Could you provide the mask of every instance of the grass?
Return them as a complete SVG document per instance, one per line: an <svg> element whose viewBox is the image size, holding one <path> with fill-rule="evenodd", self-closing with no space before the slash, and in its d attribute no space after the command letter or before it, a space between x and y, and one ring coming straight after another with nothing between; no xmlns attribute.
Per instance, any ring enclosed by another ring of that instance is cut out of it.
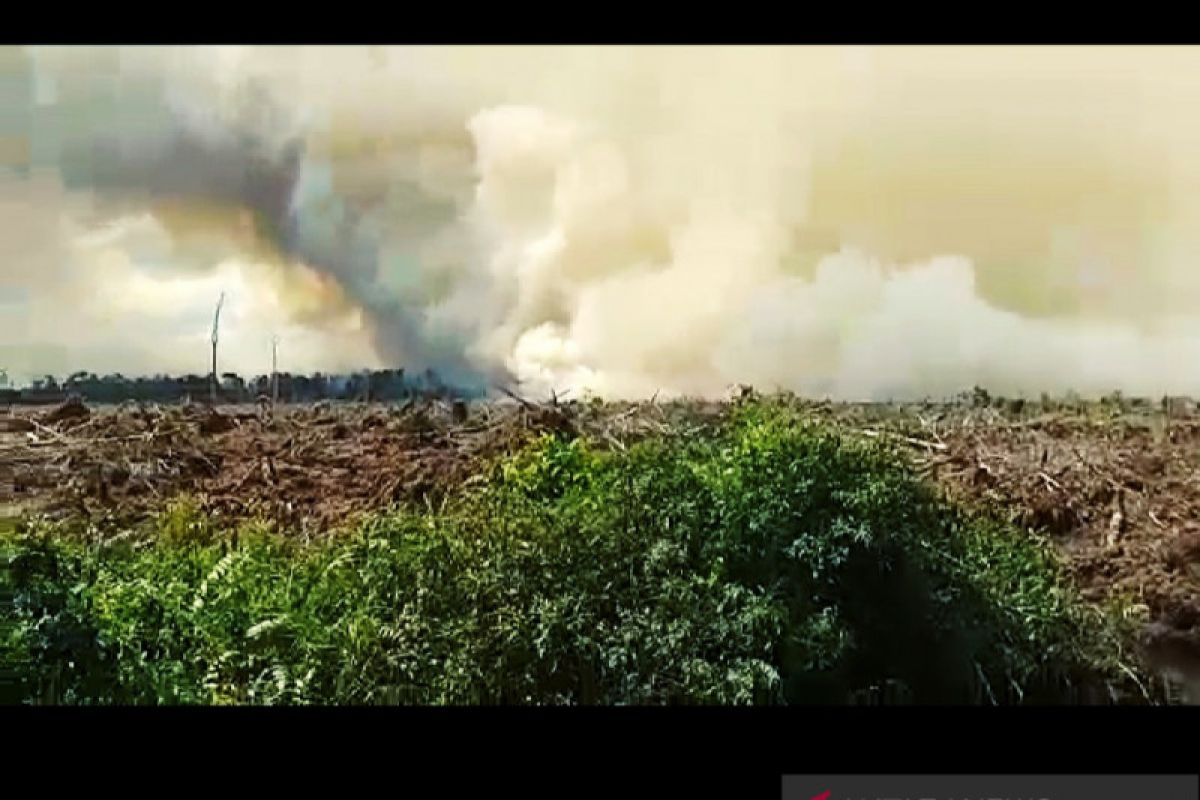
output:
<svg viewBox="0 0 1200 800"><path fill-rule="evenodd" d="M1068 686L1122 684L1129 668L1118 660L1127 634L1121 614L1088 606L1075 595L1049 546L993 518L952 506L912 475L901 456L880 442L855 440L779 404L763 401L739 408L721 431L705 437L664 436L612 453L587 441L549 436L496 464L480 485L457 495L439 511L408 509L379 514L348 534L303 545L262 525L221 532L183 501L162 515L153 534L92 543L38 523L0 535L7 555L0 582L14 609L4 651L19 667L19 698L29 703L174 703L671 704L842 703L887 686L914 703L1060 702L1070 698Z"/></svg>

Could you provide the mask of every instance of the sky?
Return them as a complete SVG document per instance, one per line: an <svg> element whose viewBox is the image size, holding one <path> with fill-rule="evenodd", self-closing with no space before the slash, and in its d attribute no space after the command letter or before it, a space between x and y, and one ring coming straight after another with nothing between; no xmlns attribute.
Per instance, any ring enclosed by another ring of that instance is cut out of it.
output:
<svg viewBox="0 0 1200 800"><path fill-rule="evenodd" d="M450 377L617 397L723 394L732 382L850 400L942 396L980 385L1002 393L1198 393L1200 368L1200 274L1194 263L1200 231L1200 49L1193 47L648 47L107 47L0 47L0 366L13 374L207 372L213 309L223 291L219 368L248 373L269 370L271 337L279 336L281 369L339 371L372 367L434 368Z"/></svg>

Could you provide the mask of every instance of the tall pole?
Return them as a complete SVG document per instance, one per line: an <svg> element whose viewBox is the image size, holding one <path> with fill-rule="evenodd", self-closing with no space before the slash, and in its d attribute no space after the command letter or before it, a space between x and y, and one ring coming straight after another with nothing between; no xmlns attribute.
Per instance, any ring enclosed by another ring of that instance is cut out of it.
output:
<svg viewBox="0 0 1200 800"><path fill-rule="evenodd" d="M223 291L219 298L216 308L211 338L212 352L212 372L211 397L213 406L216 406L218 398L217 348L218 346L218 340L219 318L225 295Z"/></svg>
<svg viewBox="0 0 1200 800"><path fill-rule="evenodd" d="M274 406L278 401L279 388L277 366L277 348L279 337L273 335L272 340L272 405Z"/></svg>

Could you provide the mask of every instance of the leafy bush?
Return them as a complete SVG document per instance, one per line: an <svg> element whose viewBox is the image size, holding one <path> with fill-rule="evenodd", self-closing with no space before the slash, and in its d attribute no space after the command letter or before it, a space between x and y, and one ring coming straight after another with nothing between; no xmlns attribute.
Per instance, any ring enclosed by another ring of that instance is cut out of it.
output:
<svg viewBox="0 0 1200 800"><path fill-rule="evenodd" d="M6 539L11 552L3 583L13 597L20 645L29 655L23 692L26 699L70 703L526 703L548 704L839 703L864 690L898 683L916 703L1053 700L1068 682L1116 680L1122 632L1116 620L1077 601L1051 552L1027 535L947 504L884 445L857 441L770 402L740 406L722 431L703 439L667 435L618 452L599 451L588 442L548 436L496 466L479 489L463 492L438 513L408 510L377 516L356 531L303 547L261 526L227 539L185 504L170 509L153 538L88 545L37 527Z"/></svg>

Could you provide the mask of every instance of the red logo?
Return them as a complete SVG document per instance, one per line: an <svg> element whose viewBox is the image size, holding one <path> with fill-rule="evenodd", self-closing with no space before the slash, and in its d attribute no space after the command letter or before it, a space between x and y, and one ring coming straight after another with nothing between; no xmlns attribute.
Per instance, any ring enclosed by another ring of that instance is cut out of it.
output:
<svg viewBox="0 0 1200 800"><path fill-rule="evenodd" d="M813 797L811 800L829 800L831 795L831 791L826 791L819 795Z"/></svg>

